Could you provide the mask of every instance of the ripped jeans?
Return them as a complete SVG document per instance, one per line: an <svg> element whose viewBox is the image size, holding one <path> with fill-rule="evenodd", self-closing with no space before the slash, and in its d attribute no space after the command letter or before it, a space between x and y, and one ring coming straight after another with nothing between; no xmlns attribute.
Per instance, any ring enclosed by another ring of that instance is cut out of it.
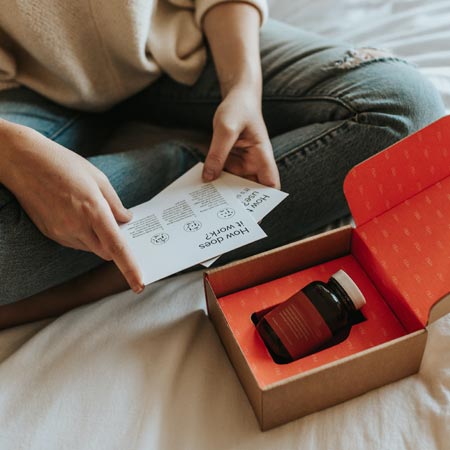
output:
<svg viewBox="0 0 450 450"><path fill-rule="evenodd" d="M217 263L223 263L293 241L349 214L342 188L344 178L351 167L443 115L444 107L441 98L430 82L408 63L374 49L354 49L349 44L332 41L270 19L261 30L261 57L264 82L262 108L281 178L282 189L291 195L261 223L269 237L224 255ZM106 113L91 114L74 111L53 103L24 87L0 92L0 117L31 127L57 142L82 154L107 175L127 208L149 199L202 158L196 148L186 142L170 141L155 145L140 143L130 138L124 152L90 156L86 148L100 149L107 144L112 129L120 130L130 118L164 125L188 127L210 132L214 113L221 100L220 90L211 55L198 81L192 86L182 85L165 76L138 94ZM0 184L0 304L11 303L61 283L100 265L103 261L93 254L64 247L45 237L31 221L11 192Z"/></svg>

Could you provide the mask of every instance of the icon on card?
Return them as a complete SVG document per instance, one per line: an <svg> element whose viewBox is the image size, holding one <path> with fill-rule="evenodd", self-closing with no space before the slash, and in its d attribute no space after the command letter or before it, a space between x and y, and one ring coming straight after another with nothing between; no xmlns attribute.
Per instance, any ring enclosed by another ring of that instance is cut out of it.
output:
<svg viewBox="0 0 450 450"><path fill-rule="evenodd" d="M235 214L235 210L232 208L228 208L230 207L219 210L217 213L217 217L221 219L228 219L234 216Z"/></svg>
<svg viewBox="0 0 450 450"><path fill-rule="evenodd" d="M197 231L202 227L202 223L200 221L196 220L192 220L184 224L184 230L188 232L193 232Z"/></svg>
<svg viewBox="0 0 450 450"><path fill-rule="evenodd" d="M153 235L151 239L151 243L155 245L161 245L166 243L169 239L169 235L166 233L158 233L154 235Z"/></svg>

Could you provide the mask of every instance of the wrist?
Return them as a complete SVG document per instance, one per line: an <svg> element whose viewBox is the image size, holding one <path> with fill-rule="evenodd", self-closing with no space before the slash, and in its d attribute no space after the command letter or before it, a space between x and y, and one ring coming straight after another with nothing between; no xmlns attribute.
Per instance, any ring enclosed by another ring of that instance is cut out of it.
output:
<svg viewBox="0 0 450 450"><path fill-rule="evenodd" d="M220 86L222 97L223 98L233 92L239 92L243 94L252 96L259 101L262 95L262 78L260 73L251 73L256 71L243 71L238 74L231 74L227 77L225 76L220 82Z"/></svg>

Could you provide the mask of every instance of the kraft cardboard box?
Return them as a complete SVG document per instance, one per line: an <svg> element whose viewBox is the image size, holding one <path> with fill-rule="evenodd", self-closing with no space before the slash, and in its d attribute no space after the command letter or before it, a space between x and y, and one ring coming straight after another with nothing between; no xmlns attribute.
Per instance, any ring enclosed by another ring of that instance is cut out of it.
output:
<svg viewBox="0 0 450 450"><path fill-rule="evenodd" d="M252 405L262 429L268 429L341 402L419 371L427 339L427 326L450 311L450 116L446 116L351 169L345 181L344 190L356 227L344 227L205 272L204 283L209 314ZM251 320L252 313L282 302L313 280L327 281L332 274L341 268L347 271L365 295L367 303L363 310L364 320L353 326L348 336L337 344L288 364L277 364L270 355Z"/></svg>

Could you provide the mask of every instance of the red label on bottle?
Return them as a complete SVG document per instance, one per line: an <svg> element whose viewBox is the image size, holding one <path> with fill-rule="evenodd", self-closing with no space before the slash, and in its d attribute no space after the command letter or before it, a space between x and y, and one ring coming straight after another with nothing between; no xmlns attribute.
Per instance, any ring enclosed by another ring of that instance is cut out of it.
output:
<svg viewBox="0 0 450 450"><path fill-rule="evenodd" d="M284 303L268 313L264 317L293 359L297 359L310 353L319 347L333 336L325 321L306 295L301 290Z"/></svg>

